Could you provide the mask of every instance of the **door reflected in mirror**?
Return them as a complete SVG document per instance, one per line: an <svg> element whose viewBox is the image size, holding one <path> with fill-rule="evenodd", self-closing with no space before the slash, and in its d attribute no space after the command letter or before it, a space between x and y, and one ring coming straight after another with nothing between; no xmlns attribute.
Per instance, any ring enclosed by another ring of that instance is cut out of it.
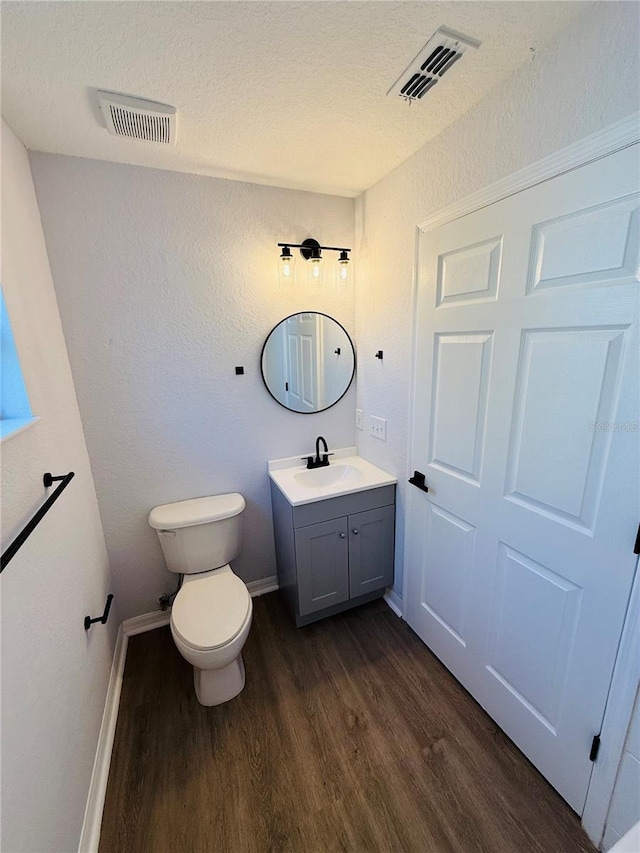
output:
<svg viewBox="0 0 640 853"><path fill-rule="evenodd" d="M279 404L292 411L302 413L313 413L322 411L332 406L341 399L349 388L355 372L355 351L352 341L345 329L333 318L318 312L303 312L286 317L269 334L264 345L261 358L262 376L268 391Z"/></svg>

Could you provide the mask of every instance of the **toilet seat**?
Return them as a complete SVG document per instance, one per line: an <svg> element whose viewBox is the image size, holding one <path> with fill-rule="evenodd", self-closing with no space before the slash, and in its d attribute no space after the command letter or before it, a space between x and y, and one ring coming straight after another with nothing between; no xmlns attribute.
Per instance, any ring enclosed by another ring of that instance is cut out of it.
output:
<svg viewBox="0 0 640 853"><path fill-rule="evenodd" d="M204 651L212 650L227 645L242 631L251 615L251 599L246 586L232 571L228 565L201 576L187 576L174 601L171 617L172 629L182 642L194 649Z"/></svg>

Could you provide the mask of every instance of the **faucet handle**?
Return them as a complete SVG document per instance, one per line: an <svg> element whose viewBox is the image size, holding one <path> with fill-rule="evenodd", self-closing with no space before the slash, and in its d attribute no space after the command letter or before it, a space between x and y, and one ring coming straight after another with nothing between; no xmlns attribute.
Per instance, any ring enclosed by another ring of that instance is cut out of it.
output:
<svg viewBox="0 0 640 853"><path fill-rule="evenodd" d="M330 464L328 457L335 454L331 453L326 453L316 457L312 455L301 457L301 460L306 462L308 469L314 469L314 468L327 466Z"/></svg>

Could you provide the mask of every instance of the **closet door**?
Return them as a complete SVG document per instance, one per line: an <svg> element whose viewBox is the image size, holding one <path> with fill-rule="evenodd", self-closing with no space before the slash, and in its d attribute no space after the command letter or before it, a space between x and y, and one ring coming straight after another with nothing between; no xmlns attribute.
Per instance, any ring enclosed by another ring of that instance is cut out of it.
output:
<svg viewBox="0 0 640 853"><path fill-rule="evenodd" d="M637 559L633 552L640 514L638 255L639 239L638 146L634 146L442 226L423 236L417 322L416 388L411 467L425 473L429 493L410 488L407 527L407 618L412 627L575 809L582 812L592 766L589 756L594 735L598 735Z"/></svg>

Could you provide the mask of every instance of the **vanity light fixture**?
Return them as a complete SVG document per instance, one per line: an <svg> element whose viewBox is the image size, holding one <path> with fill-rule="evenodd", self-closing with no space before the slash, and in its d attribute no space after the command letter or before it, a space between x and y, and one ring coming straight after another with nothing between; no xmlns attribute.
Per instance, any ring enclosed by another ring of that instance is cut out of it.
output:
<svg viewBox="0 0 640 853"><path fill-rule="evenodd" d="M291 253L291 248L298 248L305 261L309 261L309 281L312 286L321 285L323 276L323 261L322 252L339 252L337 282L342 285L347 283L349 276L349 248L322 246L314 238L308 238L299 244L289 243L278 243L278 247L282 250L280 256L279 278L281 284L285 286L293 282L293 257Z"/></svg>

